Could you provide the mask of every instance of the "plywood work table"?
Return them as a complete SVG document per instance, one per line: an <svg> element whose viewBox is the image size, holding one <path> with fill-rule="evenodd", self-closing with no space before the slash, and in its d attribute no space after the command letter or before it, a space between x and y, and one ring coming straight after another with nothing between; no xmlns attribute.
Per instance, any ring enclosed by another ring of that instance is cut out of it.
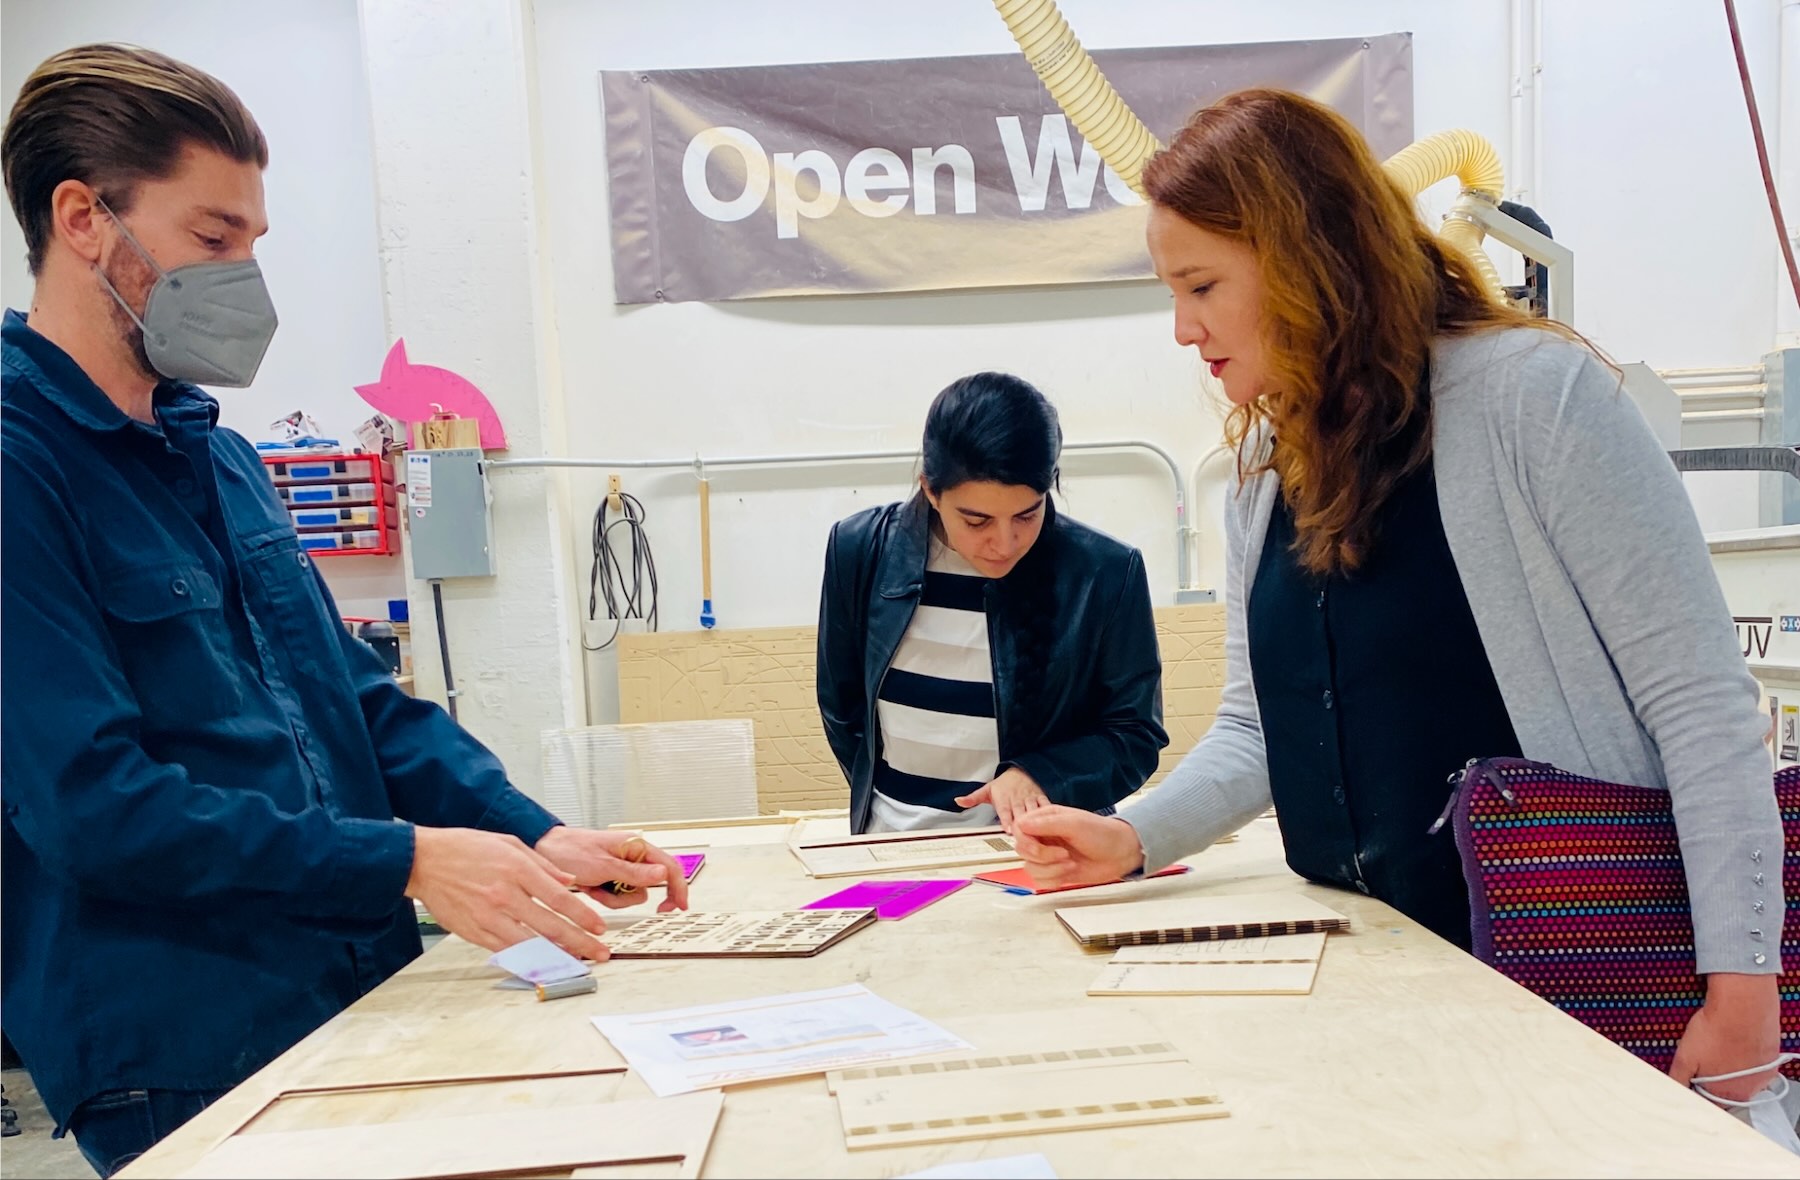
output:
<svg viewBox="0 0 1800 1180"><path fill-rule="evenodd" d="M599 1013L647 1011L858 982L979 1042L984 1012L1128 1007L1145 1015L1204 1072L1233 1111L1228 1119L848 1152L822 1076L729 1089L705 1177L887 1177L953 1161L1042 1151L1064 1176L1800 1176L1800 1161L1382 904L1354 894L1302 885L1283 865L1272 819L1195 859L1193 874L1061 897L1025 898L977 883L901 922L881 923L811 960L637 961L601 964L597 994L539 1004L530 993L498 990L484 951L451 937L275 1062L122 1173L124 1177L179 1176L230 1129L283 1090L477 1073L553 1072L602 1068L619 1060L587 1019ZM1079 899L1095 901L1299 889L1353 917L1353 931L1331 937L1311 996L1088 998L1083 993L1108 956L1082 952L1050 913ZM478 1136L483 1110L650 1096L634 1074L282 1100L241 1133L464 1113ZM845 884L807 879L785 846L714 847L694 888L695 908L770 909L800 906ZM673 1174L663 1167L604 1175Z"/></svg>

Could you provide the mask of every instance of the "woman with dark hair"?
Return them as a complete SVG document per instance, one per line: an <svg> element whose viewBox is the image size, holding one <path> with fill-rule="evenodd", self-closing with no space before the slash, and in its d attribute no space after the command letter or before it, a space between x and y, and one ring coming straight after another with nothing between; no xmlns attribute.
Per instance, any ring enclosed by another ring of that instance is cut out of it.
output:
<svg viewBox="0 0 1800 1180"><path fill-rule="evenodd" d="M1434 237L1353 127L1329 108L1293 93L1250 89L1201 109L1144 170L1151 260L1174 298L1175 341L1198 351L1234 407L1227 424L1239 465L1227 506L1227 677L1215 725L1154 795L1119 819L1045 808L1020 821L1019 850L1041 882L1103 882L1195 853L1275 805L1289 865L1305 878L1370 894L1466 949L1472 945L1469 895L1453 840L1427 834L1447 802L1446 778L1471 759L1522 755L1586 778L1669 790L1691 902L1695 974L1706 979L1705 999L1673 1055L1676 1080L1714 1079L1713 1095L1741 1103L1771 1080L1778 1049L1783 830L1763 739L1767 724L1682 480L1608 364L1570 330L1491 300L1469 261Z"/></svg>
<svg viewBox="0 0 1800 1180"><path fill-rule="evenodd" d="M1161 724L1160 664L1147 581L1139 552L1057 513L1050 493L1057 483L1062 436L1055 409L1037 388L1012 375L985 372L956 381L939 394L926 417L920 489L910 500L858 513L834 526L827 548L818 640L818 696L826 734L851 788L851 828L861 832L1000 824L1010 831L1019 816L1049 803L1104 813L1147 781L1168 738Z"/></svg>

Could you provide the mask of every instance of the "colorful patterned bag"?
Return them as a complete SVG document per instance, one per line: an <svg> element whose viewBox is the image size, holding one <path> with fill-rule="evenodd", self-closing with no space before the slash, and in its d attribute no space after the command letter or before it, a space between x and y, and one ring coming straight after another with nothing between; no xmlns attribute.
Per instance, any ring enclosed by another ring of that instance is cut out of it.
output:
<svg viewBox="0 0 1800 1180"><path fill-rule="evenodd" d="M1599 782L1525 759L1500 758L1474 761L1451 780L1456 790L1433 832L1451 820L1470 895L1474 952L1482 961L1659 1069L1667 1070L1687 1023L1703 1001L1704 982L1697 974L1689 897L1668 791ZM1782 1048L1800 1049L1800 923L1800 766L1776 774L1775 789L1786 836L1785 855L1767 849L1762 871L1783 874L1788 914L1745 915L1761 933L1771 959L1779 952L1790 969L1780 978ZM1800 1079L1800 1063L1790 1063L1783 1072Z"/></svg>

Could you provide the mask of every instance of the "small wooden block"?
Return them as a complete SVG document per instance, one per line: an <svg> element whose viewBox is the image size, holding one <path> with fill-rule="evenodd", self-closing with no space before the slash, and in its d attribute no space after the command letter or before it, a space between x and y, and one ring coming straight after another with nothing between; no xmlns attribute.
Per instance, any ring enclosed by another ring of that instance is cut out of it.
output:
<svg viewBox="0 0 1800 1180"><path fill-rule="evenodd" d="M470 418L434 419L412 424L412 437L413 449L422 450L455 449L480 449L480 424L478 419Z"/></svg>

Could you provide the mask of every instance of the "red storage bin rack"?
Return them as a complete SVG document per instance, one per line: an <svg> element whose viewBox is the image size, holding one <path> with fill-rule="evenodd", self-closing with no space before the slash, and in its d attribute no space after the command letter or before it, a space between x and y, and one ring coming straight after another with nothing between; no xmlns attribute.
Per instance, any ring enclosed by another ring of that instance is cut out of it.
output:
<svg viewBox="0 0 1800 1180"><path fill-rule="evenodd" d="M265 455L262 460L273 482L280 488L294 518L302 546L312 556L390 555L399 552L393 464L377 454L320 453ZM356 509L357 522L311 524L302 511L309 498L301 493L306 488L331 488L334 494L328 503L330 509Z"/></svg>

